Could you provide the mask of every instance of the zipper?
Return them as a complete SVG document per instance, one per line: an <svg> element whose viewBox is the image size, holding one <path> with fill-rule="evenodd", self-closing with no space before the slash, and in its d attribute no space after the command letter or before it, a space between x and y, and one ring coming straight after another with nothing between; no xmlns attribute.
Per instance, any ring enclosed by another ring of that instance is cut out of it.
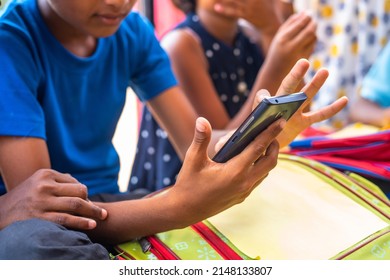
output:
<svg viewBox="0 0 390 280"><path fill-rule="evenodd" d="M144 253L149 252L156 256L158 260L180 260L180 258L168 247L157 237L153 235L154 236L150 236L142 238L139 241L140 246L141 246Z"/></svg>
<svg viewBox="0 0 390 280"><path fill-rule="evenodd" d="M124 250L123 250L119 245L114 247L119 254L113 257L116 257L114 258L118 257L118 259L124 260L128 259L131 260L135 260L134 256L133 256ZM124 256L126 257L123 257Z"/></svg>
<svg viewBox="0 0 390 280"><path fill-rule="evenodd" d="M190 226L199 234L199 235L203 237L203 239L207 241L210 245L223 259L228 260L242 260L243 258L224 242L222 241L220 237L205 224L202 222L200 222Z"/></svg>

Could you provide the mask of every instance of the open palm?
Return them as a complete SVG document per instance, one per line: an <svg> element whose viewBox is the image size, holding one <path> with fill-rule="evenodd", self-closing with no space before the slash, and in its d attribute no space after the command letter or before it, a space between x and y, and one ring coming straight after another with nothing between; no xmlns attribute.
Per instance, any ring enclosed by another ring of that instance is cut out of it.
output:
<svg viewBox="0 0 390 280"><path fill-rule="evenodd" d="M281 147L287 146L292 141L304 130L313 124L327 119L335 115L345 107L348 101L347 97L342 97L336 100L331 104L317 110L305 112L305 107L309 106L311 101L325 82L328 76L328 71L325 69L320 69L312 79L301 89L297 88L302 81L305 74L309 68L310 64L306 59L300 59L295 65L283 81L276 95L282 95L301 91L305 92L308 98L298 111L290 118L282 132L277 138Z"/></svg>

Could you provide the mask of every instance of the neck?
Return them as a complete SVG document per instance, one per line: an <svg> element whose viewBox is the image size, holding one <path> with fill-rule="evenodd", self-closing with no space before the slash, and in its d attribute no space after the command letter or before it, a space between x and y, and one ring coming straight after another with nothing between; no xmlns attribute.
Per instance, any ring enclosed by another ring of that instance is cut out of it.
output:
<svg viewBox="0 0 390 280"><path fill-rule="evenodd" d="M198 17L206 30L215 37L222 41L226 44L232 46L237 33L238 27L238 19L235 19L222 16L210 11L206 10L199 9L197 12Z"/></svg>
<svg viewBox="0 0 390 280"><path fill-rule="evenodd" d="M38 0L38 6L42 16L48 28L57 40L70 52L77 56L82 57L87 57L93 54L96 48L97 42L96 38L81 31L71 25L65 21L54 12L47 2L48 1Z"/></svg>

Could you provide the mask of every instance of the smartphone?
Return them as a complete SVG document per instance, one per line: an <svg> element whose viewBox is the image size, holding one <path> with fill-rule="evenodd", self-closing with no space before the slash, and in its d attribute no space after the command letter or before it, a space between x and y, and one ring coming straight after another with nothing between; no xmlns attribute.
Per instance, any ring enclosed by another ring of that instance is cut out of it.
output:
<svg viewBox="0 0 390 280"><path fill-rule="evenodd" d="M296 93L285 95L266 98L262 100L224 145L213 158L214 161L222 163L227 161L241 152L252 140L272 123L278 119L283 118L287 120L294 114L307 98L306 94L303 92Z"/></svg>

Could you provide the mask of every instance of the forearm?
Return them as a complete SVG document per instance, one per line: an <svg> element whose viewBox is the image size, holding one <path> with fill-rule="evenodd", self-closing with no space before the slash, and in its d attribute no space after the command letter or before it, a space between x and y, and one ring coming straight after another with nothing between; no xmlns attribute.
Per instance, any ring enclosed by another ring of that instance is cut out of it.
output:
<svg viewBox="0 0 390 280"><path fill-rule="evenodd" d="M258 103L256 96L260 89L266 89L272 96L277 92L278 88L281 83L283 79L287 74L290 68L284 67L279 67L273 64L271 59L267 58L265 61L258 74L255 82L252 88L248 98L245 103L241 108L239 112L230 120L229 125L225 128L230 129L234 129L238 127L247 117L253 109Z"/></svg>
<svg viewBox="0 0 390 280"><path fill-rule="evenodd" d="M4 228L8 225L10 224L9 218L9 214L7 209L6 208L6 203L7 201L6 196L7 194L0 196L0 230Z"/></svg>
<svg viewBox="0 0 390 280"><path fill-rule="evenodd" d="M283 66L278 63L275 63L274 57L267 56L258 75L252 90L256 92L261 89L265 89L269 91L271 95L275 95L278 89L284 78L290 71L293 65L287 65Z"/></svg>
<svg viewBox="0 0 390 280"><path fill-rule="evenodd" d="M187 150L191 143L197 114L192 105L182 91L177 87L173 87L148 102L147 104L154 117L159 124L168 134L168 136L179 157L183 159Z"/></svg>
<svg viewBox="0 0 390 280"><path fill-rule="evenodd" d="M164 193L155 196L141 199L110 203L96 203L108 211L108 216L106 220L99 222L95 230L86 232L93 240L107 244L117 244L137 238L169 230L185 227L195 221L191 219L185 220L183 218L186 211L185 207Z"/></svg>
<svg viewBox="0 0 390 280"><path fill-rule="evenodd" d="M259 44L265 55L268 53L271 44L281 24L282 23L278 20L276 19L267 26L262 28L263 29L256 28L259 32Z"/></svg>
<svg viewBox="0 0 390 280"><path fill-rule="evenodd" d="M9 191L31 176L37 170L45 168L50 168L50 161L46 144L43 139L28 137L10 137L2 136L0 139L0 172L8 190Z"/></svg>

